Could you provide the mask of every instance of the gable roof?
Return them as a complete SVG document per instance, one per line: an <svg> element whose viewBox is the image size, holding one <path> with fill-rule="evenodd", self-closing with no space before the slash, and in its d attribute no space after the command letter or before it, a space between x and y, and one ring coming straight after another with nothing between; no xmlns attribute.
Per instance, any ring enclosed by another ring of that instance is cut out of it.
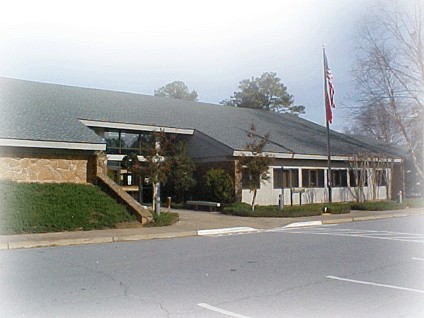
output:
<svg viewBox="0 0 424 318"><path fill-rule="evenodd" d="M266 132L270 132L270 141L265 150L273 153L327 156L326 128L296 116L288 114L280 114L253 109L230 107L199 102L195 102L123 92L59 85L12 79L0 78L0 114L1 118L0 140L10 139L96 145L104 145L104 141L91 130L83 124L80 120L153 126L195 130L204 134L235 151L244 151L247 141L247 132L252 122L256 125L258 135L263 136ZM376 146L331 130L331 141L332 155L339 156L376 151ZM390 153L397 156L400 154Z"/></svg>

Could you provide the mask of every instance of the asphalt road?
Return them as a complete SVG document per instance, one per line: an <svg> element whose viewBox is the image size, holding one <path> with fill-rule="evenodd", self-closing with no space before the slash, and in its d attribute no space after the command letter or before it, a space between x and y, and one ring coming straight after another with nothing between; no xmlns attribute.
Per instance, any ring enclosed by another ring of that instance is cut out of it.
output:
<svg viewBox="0 0 424 318"><path fill-rule="evenodd" d="M401 218L294 229L276 229L255 233L183 238L80 246L0 251L0 317L224 317L419 317L424 315L424 216Z"/></svg>

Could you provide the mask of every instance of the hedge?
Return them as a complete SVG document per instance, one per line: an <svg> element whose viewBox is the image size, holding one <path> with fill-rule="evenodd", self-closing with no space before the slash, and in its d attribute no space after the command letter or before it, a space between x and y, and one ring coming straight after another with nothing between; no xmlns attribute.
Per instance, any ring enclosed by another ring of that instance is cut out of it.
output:
<svg viewBox="0 0 424 318"><path fill-rule="evenodd" d="M279 210L278 206L273 205L269 206L256 206L255 211L251 212L251 206L245 203L234 203L234 204L224 207L223 212L225 214L238 216L257 217L303 217L320 215L324 212L324 208L327 207L326 212L334 214L350 213L350 205L346 203L324 204L323 203L317 204L310 204L291 206L285 206L283 210Z"/></svg>

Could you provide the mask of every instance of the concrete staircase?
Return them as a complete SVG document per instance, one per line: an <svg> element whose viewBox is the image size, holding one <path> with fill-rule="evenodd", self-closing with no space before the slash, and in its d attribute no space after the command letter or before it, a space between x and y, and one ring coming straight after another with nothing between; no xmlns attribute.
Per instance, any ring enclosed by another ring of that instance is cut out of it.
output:
<svg viewBox="0 0 424 318"><path fill-rule="evenodd" d="M120 186L114 182L111 178L101 173L97 173L97 184L106 192L119 200L123 204L129 208L132 213L134 213L139 221L144 224L152 220L153 216L150 210L143 207L142 205L126 192L122 190Z"/></svg>

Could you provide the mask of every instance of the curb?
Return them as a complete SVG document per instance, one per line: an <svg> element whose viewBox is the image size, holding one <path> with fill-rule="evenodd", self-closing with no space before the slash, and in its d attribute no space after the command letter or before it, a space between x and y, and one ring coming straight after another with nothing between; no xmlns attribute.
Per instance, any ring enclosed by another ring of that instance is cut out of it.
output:
<svg viewBox="0 0 424 318"><path fill-rule="evenodd" d="M87 238L65 239L50 240L30 241L24 241L4 243L0 243L0 250L26 249L35 248L58 247L79 245L98 244L120 242L126 242L144 240L163 239L194 236L198 235L196 231L188 231L184 232L160 233L145 234L128 236L101 237L95 238Z"/></svg>
<svg viewBox="0 0 424 318"><path fill-rule="evenodd" d="M201 236L240 233L258 232L260 230L250 227L231 227L229 228L225 228L191 231L178 232L158 233L142 234L126 236L115 236L88 238L53 239L49 240L32 240L0 243L0 250L25 249L33 248L58 247L92 244L96 244L120 242L125 242L158 239L165 239L182 237ZM381 215L333 219L318 221L310 221L290 223L282 228L294 228L315 226L331 224L336 224L384 219L423 215L423 212L417 212L413 213L400 213Z"/></svg>
<svg viewBox="0 0 424 318"><path fill-rule="evenodd" d="M114 243L115 242L122 242L137 241L142 240L161 239L176 238L181 237L185 237L196 236L198 232L194 231L187 231L185 232L180 232L162 233L158 233L144 234L128 236L117 236L112 238Z"/></svg>
<svg viewBox="0 0 424 318"><path fill-rule="evenodd" d="M337 224L353 222L355 220L352 218L344 218L342 219L338 219L326 220L322 221L322 224Z"/></svg>
<svg viewBox="0 0 424 318"><path fill-rule="evenodd" d="M29 241L13 242L3 244L7 245L7 249L16 249L35 248L48 247L61 246L82 245L89 244L112 243L114 238L108 237L101 237L99 238L87 238L69 239L65 239L38 241Z"/></svg>
<svg viewBox="0 0 424 318"><path fill-rule="evenodd" d="M392 215L383 215L379 216L373 216L359 217L353 218L354 223L355 222L362 221L367 221L383 219L394 218L394 216Z"/></svg>

